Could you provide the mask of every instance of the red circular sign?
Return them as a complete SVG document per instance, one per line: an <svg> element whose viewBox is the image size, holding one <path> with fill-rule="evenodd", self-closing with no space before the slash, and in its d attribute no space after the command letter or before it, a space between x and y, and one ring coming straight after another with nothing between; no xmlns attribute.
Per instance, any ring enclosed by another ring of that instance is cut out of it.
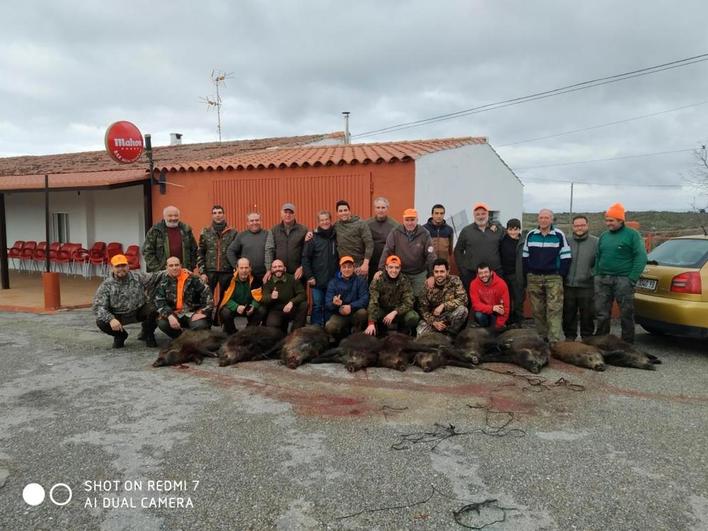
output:
<svg viewBox="0 0 708 531"><path fill-rule="evenodd" d="M119 121L110 125L107 130L105 136L105 146L108 153L114 161L121 163L132 163L139 159L143 151L143 137L140 131L133 123L126 121Z"/></svg>

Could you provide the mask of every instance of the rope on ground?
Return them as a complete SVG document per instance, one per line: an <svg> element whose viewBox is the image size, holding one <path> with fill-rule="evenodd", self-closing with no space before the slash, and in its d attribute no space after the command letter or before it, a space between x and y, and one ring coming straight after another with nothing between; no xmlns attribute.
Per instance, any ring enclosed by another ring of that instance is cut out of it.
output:
<svg viewBox="0 0 708 531"><path fill-rule="evenodd" d="M548 379L541 376L520 373L510 370L497 370L487 367L480 367L480 369L498 374L507 375L526 381L528 385L521 388L522 391L541 392L554 389L558 387L562 387L572 391L578 392L586 390L584 385L573 383L562 377L552 383L548 383Z"/></svg>
<svg viewBox="0 0 708 531"><path fill-rule="evenodd" d="M519 509L512 507L505 507L498 505L498 499L485 499L484 501L478 502L468 502L458 509L452 511L453 517L456 523L463 528L481 530L496 523L505 522L508 511L518 511ZM336 522L369 513L373 513L401 509L406 509L422 505L428 502L437 494L442 497L454 501L462 502L466 500L460 500L445 493L436 488L435 485L431 485L431 491L424 499L404 504L366 509L335 518ZM467 513L476 512L480 518L482 509L496 509L502 511L501 519L488 522L478 526L471 525L462 521L462 519Z"/></svg>
<svg viewBox="0 0 708 531"><path fill-rule="evenodd" d="M510 411L496 411L492 410L487 406L466 404L470 409L483 409L485 412L485 427L479 430L482 434L490 436L499 437L510 436L516 438L518 438L526 436L527 432L520 428L516 428L506 429L515 419L514 413ZM503 416L507 418L500 425L494 425L491 419L495 416Z"/></svg>

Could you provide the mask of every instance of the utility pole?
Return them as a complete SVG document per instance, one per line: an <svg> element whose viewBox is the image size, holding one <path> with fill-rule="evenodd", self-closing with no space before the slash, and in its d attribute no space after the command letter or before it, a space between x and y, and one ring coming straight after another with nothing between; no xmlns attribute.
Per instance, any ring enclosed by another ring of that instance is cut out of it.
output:
<svg viewBox="0 0 708 531"><path fill-rule="evenodd" d="M569 224L573 225L572 224L573 210L573 205L574 187L574 183L575 182L571 181L570 186L570 205L569 220Z"/></svg>

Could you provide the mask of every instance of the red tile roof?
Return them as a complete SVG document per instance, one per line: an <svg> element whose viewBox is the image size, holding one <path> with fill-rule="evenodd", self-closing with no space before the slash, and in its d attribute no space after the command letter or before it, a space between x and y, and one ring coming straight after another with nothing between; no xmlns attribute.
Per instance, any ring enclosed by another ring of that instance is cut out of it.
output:
<svg viewBox="0 0 708 531"><path fill-rule="evenodd" d="M149 174L146 169L135 169L126 170L93 172L84 172L53 174L49 174L49 189L77 189L111 187L119 186L123 184L133 183L147 179ZM40 175L29 175L0 177L0 191L39 190L44 189L44 174Z"/></svg>
<svg viewBox="0 0 708 531"><path fill-rule="evenodd" d="M69 173L82 173L134 169L146 169L148 163L145 154L137 162L127 165L114 162L104 150L99 151L37 156L24 156L0 158L0 177L11 176ZM235 155L244 152L282 146L290 147L304 145L331 139L343 139L343 132L289 137L279 137L221 142L189 144L157 147L153 147L153 158L156 165L195 160L206 160Z"/></svg>
<svg viewBox="0 0 708 531"><path fill-rule="evenodd" d="M227 157L163 164L156 164L156 169L176 172L220 170L236 169L240 170L350 164L359 164L391 162L413 160L427 154L474 144L487 144L487 139L483 137L462 137L441 139L389 142L385 143L315 146L305 146L290 148L281 147L243 153Z"/></svg>

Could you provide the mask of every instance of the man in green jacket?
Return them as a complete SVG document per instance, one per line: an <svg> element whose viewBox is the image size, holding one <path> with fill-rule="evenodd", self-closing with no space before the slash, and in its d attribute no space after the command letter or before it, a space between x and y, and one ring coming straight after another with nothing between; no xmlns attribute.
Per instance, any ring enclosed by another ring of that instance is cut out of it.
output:
<svg viewBox="0 0 708 531"><path fill-rule="evenodd" d="M220 205L214 205L211 210L212 216L212 221L211 225L202 229L199 239L197 262L201 279L208 284L213 294L217 283L220 287L220 296L222 296L233 276L234 269L228 260L227 251L230 245L237 235L237 231L233 228L229 227L225 217L224 208Z"/></svg>
<svg viewBox="0 0 708 531"><path fill-rule="evenodd" d="M407 277L401 273L402 264L400 258L395 255L389 255L385 261L385 268L381 275L377 275L371 284L368 310L369 320L365 333L369 335L384 335L387 330L398 330L413 335L420 318L417 312L413 310L415 300L412 286Z"/></svg>
<svg viewBox="0 0 708 531"><path fill-rule="evenodd" d="M336 237L337 247L339 256L350 256L354 259L355 273L360 276L368 278L370 262L374 248L374 244L371 231L368 224L357 216L353 216L348 202L344 200L339 200L336 204L336 208L338 220L334 226Z"/></svg>
<svg viewBox="0 0 708 531"><path fill-rule="evenodd" d="M293 321L292 330L305 326L307 310L307 299L303 284L291 274L286 272L285 263L279 259L274 259L271 266L271 276L263 286L261 304L267 309L267 315L265 321L266 326L280 328L286 333L289 322Z"/></svg>
<svg viewBox="0 0 708 531"><path fill-rule="evenodd" d="M597 322L596 335L610 334L611 314L612 303L616 299L620 309L621 331L622 339L630 343L634 341L635 324L634 319L634 288L647 262L646 250L641 235L635 230L625 226L625 210L622 204L616 203L609 207L605 215L605 221L608 228L599 238L594 271L594 283L596 302Z"/></svg>
<svg viewBox="0 0 708 531"><path fill-rule="evenodd" d="M197 266L197 243L190 226L180 221L180 210L174 206L167 206L163 211L163 220L152 226L146 235L142 250L146 265L147 272L155 272L165 270L168 257L174 256L180 259L182 267L191 271Z"/></svg>

